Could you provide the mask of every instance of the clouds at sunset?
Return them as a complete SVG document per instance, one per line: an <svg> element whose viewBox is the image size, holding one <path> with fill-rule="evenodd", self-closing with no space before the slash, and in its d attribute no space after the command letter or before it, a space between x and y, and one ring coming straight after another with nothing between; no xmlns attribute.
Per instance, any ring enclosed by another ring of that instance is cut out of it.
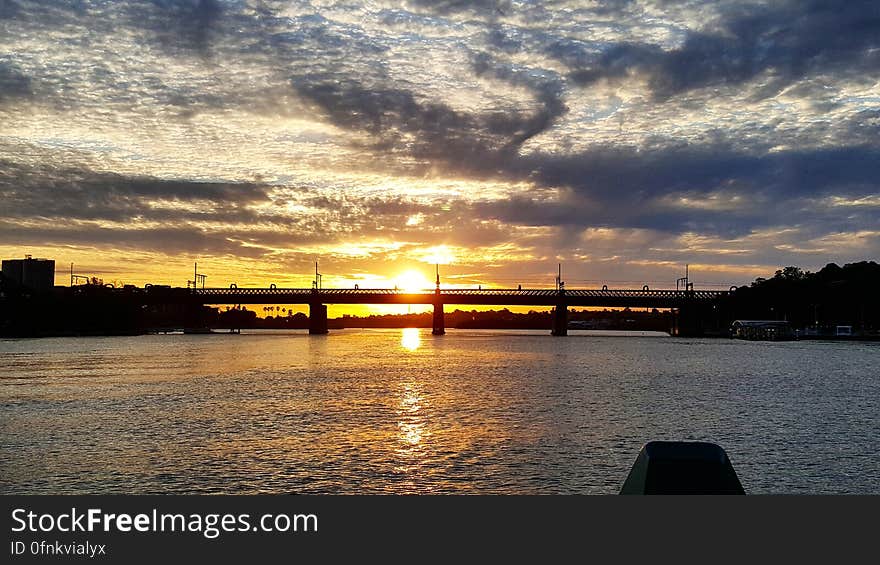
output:
<svg viewBox="0 0 880 565"><path fill-rule="evenodd" d="M876 2L545 2L374 2L370 3L164 0L132 2L0 0L0 249L7 256L33 252L67 261L101 253L90 265L96 270L116 268L130 257L183 266L196 258L234 280L307 272L315 257L341 281L389 275L424 261L440 245L455 259L445 270L488 283L551 277L558 260L565 263L569 281L675 279L683 263L698 265L698 281L739 284L782 265L823 266L825 262L876 259L880 246L880 145L880 9ZM119 274L133 280L172 278L163 267L142 275L133 269Z"/></svg>

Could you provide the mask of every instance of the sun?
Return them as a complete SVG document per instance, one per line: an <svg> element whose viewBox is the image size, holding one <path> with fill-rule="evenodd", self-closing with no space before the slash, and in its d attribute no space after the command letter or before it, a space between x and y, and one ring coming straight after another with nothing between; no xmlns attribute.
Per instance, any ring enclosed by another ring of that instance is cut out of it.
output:
<svg viewBox="0 0 880 565"><path fill-rule="evenodd" d="M394 280L396 288L409 292L413 292L431 289L431 282L420 272L413 270L409 270L397 276Z"/></svg>

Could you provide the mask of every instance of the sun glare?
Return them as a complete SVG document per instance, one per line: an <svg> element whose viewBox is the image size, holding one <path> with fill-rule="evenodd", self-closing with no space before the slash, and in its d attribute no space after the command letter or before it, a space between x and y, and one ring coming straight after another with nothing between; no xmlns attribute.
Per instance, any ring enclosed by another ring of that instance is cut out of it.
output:
<svg viewBox="0 0 880 565"><path fill-rule="evenodd" d="M455 255L452 249L451 249L445 245L441 245L426 249L419 259L433 265L435 264L446 265L452 264L455 260Z"/></svg>
<svg viewBox="0 0 880 565"><path fill-rule="evenodd" d="M404 328L401 333L401 346L408 351L414 351L418 349L421 343L421 336L418 328Z"/></svg>
<svg viewBox="0 0 880 565"><path fill-rule="evenodd" d="M428 289L432 286L429 280L421 273L417 271L411 270L399 275L395 280L396 287L401 290L412 292L420 291Z"/></svg>

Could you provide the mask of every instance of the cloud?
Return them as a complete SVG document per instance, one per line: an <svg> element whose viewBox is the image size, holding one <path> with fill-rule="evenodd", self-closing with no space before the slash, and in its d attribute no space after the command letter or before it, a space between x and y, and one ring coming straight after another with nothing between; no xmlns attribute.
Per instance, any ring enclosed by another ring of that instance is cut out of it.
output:
<svg viewBox="0 0 880 565"><path fill-rule="evenodd" d="M137 19L132 23L136 26L142 26L152 30L165 47L174 50L190 50L206 55L224 15L223 3L213 0L153 0L142 10L134 10L134 15Z"/></svg>
<svg viewBox="0 0 880 565"><path fill-rule="evenodd" d="M454 162L461 171L476 170L499 163L506 157L512 155L524 142L546 129L564 109L557 93L549 83L536 88L540 108L535 111L515 111L478 114L458 111L446 104L420 99L412 92L401 88L380 87L368 88L353 79L346 82L340 81L309 83L294 82L293 86L299 96L311 104L317 112L336 126L369 134L373 139L372 150L410 155L424 162Z"/></svg>
<svg viewBox="0 0 880 565"><path fill-rule="evenodd" d="M514 196L506 203L491 202L476 213L482 218L492 210L507 211L492 217L509 222L536 225L611 225L669 230L699 229L714 233L740 233L779 221L779 214L792 214L791 202L820 195L861 196L877 192L875 174L880 162L880 151L871 144L769 151L760 147L749 151L721 137L696 143L663 143L657 146L607 146L570 153L522 150L523 142L547 130L564 110L555 82L540 83L548 89L546 97L532 82L525 85L538 92L539 110L531 114L515 112L505 115L463 113L436 103L419 101L413 93L404 90L369 89L356 83L341 85L337 82L298 88L299 94L316 105L323 115L337 126L366 133L373 137L372 151L394 155L406 154L446 172L534 185L535 194ZM723 210L691 205L670 206L669 195L698 198L730 193L741 197ZM517 75L505 75L483 58L476 59L477 74L492 73L516 84ZM546 189L562 190L560 200L545 201Z"/></svg>
<svg viewBox="0 0 880 565"><path fill-rule="evenodd" d="M409 0L406 5L410 6L425 9L437 14L446 15L464 13L470 13L489 16L493 17L502 16L509 12L511 8L511 4L510 0Z"/></svg>
<svg viewBox="0 0 880 565"><path fill-rule="evenodd" d="M649 87L657 99L666 99L683 92L710 86L736 86L767 72L771 87L763 89L763 96L771 96L788 84L814 74L845 73L858 77L874 73L880 68L880 6L872 0L858 0L843 3L826 0L813 0L808 2L792 1L758 5L737 5L726 10L703 30L689 32L680 46L667 50L658 45L624 42L610 45L595 57L585 53L566 53L557 46L548 49L548 53L566 61L572 68L570 78L579 85L591 85L602 79L619 79L634 74L647 76Z"/></svg>
<svg viewBox="0 0 880 565"><path fill-rule="evenodd" d="M562 255L609 262L616 245L626 263L676 261L693 252L709 264L712 252L750 265L834 247L818 243L800 246L790 233L807 242L846 240L847 234L868 233L880 220L876 199L880 116L876 110L879 24L876 2L775 2L762 3L630 1L534 3L506 2L309 3L185 0L26 2L0 0L0 148L0 192L8 220L22 227L14 241L90 242L111 241L183 251L186 247L258 257L311 252L346 256L345 248L370 251L368 260L394 262L431 245L497 250L483 257L530 258L537 263ZM601 248L581 236L587 230L605 230L619 239ZM851 249L880 251L874 238L865 236Z"/></svg>
<svg viewBox="0 0 880 565"><path fill-rule="evenodd" d="M19 4L13 0L0 0L0 19L8 19L13 17L17 14L20 9Z"/></svg>
<svg viewBox="0 0 880 565"><path fill-rule="evenodd" d="M568 111L563 99L564 86L557 76L551 73L547 76L535 77L529 70L498 63L485 53L479 53L474 57L473 68L478 77L491 76L512 86L526 89L531 92L541 107L528 117L513 115L509 121L509 127L500 129L497 133L509 135L510 139L506 144L507 147L518 147L530 139L550 128L558 118Z"/></svg>
<svg viewBox="0 0 880 565"><path fill-rule="evenodd" d="M206 219L222 217L229 221L256 220L255 215L247 211L247 205L268 201L267 186L254 183L224 183L161 179L147 176L130 176L69 166L63 167L52 165L28 165L0 159L0 195L5 205L6 218L49 218L65 220L103 220L123 222L135 219L168 221L176 219ZM201 204L212 214L187 211L188 205ZM153 208L152 204L157 202L178 203L165 208Z"/></svg>
<svg viewBox="0 0 880 565"><path fill-rule="evenodd" d="M875 147L865 146L750 154L728 147L711 145L656 148L648 151L631 148L591 151L569 156L538 154L517 158L505 172L517 171L542 186L562 188L561 195L555 202L540 198L519 197L507 202L486 203L479 214L506 221L542 225L607 226L646 228L675 232L698 230L704 233L732 235L746 233L755 228L780 224L814 222L843 227L847 222L880 222L880 210L872 210L860 218L850 217L845 220L831 210L810 210L810 200L821 195L855 198L877 193L875 172L880 163L880 151Z"/></svg>
<svg viewBox="0 0 880 565"><path fill-rule="evenodd" d="M33 92L30 78L23 73L10 63L0 61L0 104L15 99L28 99L33 96Z"/></svg>
<svg viewBox="0 0 880 565"><path fill-rule="evenodd" d="M32 246L34 241L39 241L41 245L65 247L70 246L87 246L100 249L119 250L140 250L149 249L169 255L180 254L191 254L232 255L244 257L256 257L266 255L265 249L247 246L230 239L227 233L212 233L190 227L170 228L150 227L152 228L135 227L124 229L93 226L62 226L52 225L32 227L0 222L0 236L7 245Z"/></svg>

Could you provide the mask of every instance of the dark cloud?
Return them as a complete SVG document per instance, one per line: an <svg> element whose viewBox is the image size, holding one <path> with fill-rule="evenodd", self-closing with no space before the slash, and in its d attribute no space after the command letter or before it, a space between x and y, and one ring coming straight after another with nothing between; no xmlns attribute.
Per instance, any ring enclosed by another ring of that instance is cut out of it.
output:
<svg viewBox="0 0 880 565"><path fill-rule="evenodd" d="M32 0L25 2L18 0L0 0L0 20L5 19L9 22L0 22L0 30L5 25L6 30L13 33L25 29L43 29L60 28L68 26L81 26L88 23L94 28L104 27L99 12L100 8L88 0Z"/></svg>
<svg viewBox="0 0 880 565"><path fill-rule="evenodd" d="M491 16L503 16L508 14L511 8L511 4L510 0L409 0L407 4L414 7L425 9L437 14L444 15L463 13L472 13Z"/></svg>
<svg viewBox="0 0 880 565"><path fill-rule="evenodd" d="M619 15L628 12L637 4L637 0L597 0L592 8L593 12L599 15Z"/></svg>
<svg viewBox="0 0 880 565"><path fill-rule="evenodd" d="M726 145L684 146L643 150L632 148L593 150L567 156L535 154L517 158L505 170L509 179L530 179L539 186L559 187L561 198L547 202L539 192L534 198L520 197L504 203L485 203L478 212L481 217L492 217L506 222L539 225L601 226L647 228L671 232L694 231L732 236L742 234L759 227L815 221L842 231L856 227L869 228L880 221L880 209L872 209L845 217L836 212L810 209L816 199L830 196L857 198L877 194L876 171L880 165L880 150L872 146L809 149L749 154ZM713 198L736 198L729 206L711 206ZM677 202L681 198L700 201L705 205L686 206Z"/></svg>
<svg viewBox="0 0 880 565"><path fill-rule="evenodd" d="M499 51L508 54L513 54L521 52L524 47L523 42L517 38L513 37L502 27L497 25L489 29L486 36L486 41L491 48L497 52Z"/></svg>
<svg viewBox="0 0 880 565"><path fill-rule="evenodd" d="M538 78L526 70L500 63L485 53L476 53L472 61L472 69L476 76L499 81L529 91L535 99L534 108L519 109L501 109L482 112L468 112L454 109L443 102L428 100L409 90L382 86L369 87L353 77L316 82L309 76L294 79L292 85L298 96L310 104L320 114L339 127L366 133L374 138L373 150L412 156L428 166L454 162L458 172L479 172L488 167L500 166L516 154L525 142L550 128L556 120L567 112L563 99L563 83L553 75Z"/></svg>
<svg viewBox="0 0 880 565"><path fill-rule="evenodd" d="M880 69L880 4L873 0L856 0L849 2L814 0L773 3L768 6L744 5L731 9L705 31L689 33L681 46L668 51L656 45L631 43L611 44L597 56L578 49L569 42L557 42L548 47L547 52L569 64L573 69L570 77L576 84L589 85L600 79L615 79L633 72L648 76L651 91L659 98L667 98L681 92L711 86L740 84L768 71L776 86L767 90L765 95L775 94L781 87L813 74L849 72L857 76L875 73Z"/></svg>
<svg viewBox="0 0 880 565"><path fill-rule="evenodd" d="M93 46L85 37L89 32L112 36L123 28L138 31L146 30L151 35L143 39L158 41L166 50L174 53L197 53L208 56L214 40L221 37L225 39L233 37L236 26L253 19L234 14L227 18L223 2L218 0L133 0L126 2L75 0L37 0L19 4L5 0L0 0L0 21L4 18L16 20L7 28L9 32L46 30L69 28L78 28L82 49Z"/></svg>
<svg viewBox="0 0 880 565"><path fill-rule="evenodd" d="M540 105L540 109L527 117L515 117L511 120L512 130L505 132L498 132L510 136L507 146L518 147L531 138L550 128L556 119L565 114L568 110L563 100L563 83L556 77L538 79L525 69L514 68L510 65L502 64L495 61L487 53L477 53L473 62L473 69L477 76L490 76L514 86L527 89L532 92L536 100Z"/></svg>
<svg viewBox="0 0 880 565"><path fill-rule="evenodd" d="M49 165L31 166L0 159L0 198L4 201L6 218L26 218L33 217L75 220L100 220L125 221L134 219L181 220L199 220L223 218L228 221L256 220L255 216L246 209L248 205L267 201L268 186L252 183L222 183L168 180L143 176L134 177L113 173L95 172L84 168L56 167ZM152 210L148 202L153 200L164 200L184 204L203 203L212 210L210 214L201 214L172 209Z"/></svg>
<svg viewBox="0 0 880 565"><path fill-rule="evenodd" d="M730 145L714 144L683 144L678 146L643 149L631 147L598 149L567 156L558 156L538 153L523 157L512 163L514 170L519 170L548 186L566 186L584 190L595 196L609 196L622 192L626 198L651 197L686 192L709 193L726 187L746 191L771 193L776 196L812 196L832 190L852 190L861 194L877 186L873 172L880 163L880 151L875 147L836 147L748 154Z"/></svg>
<svg viewBox="0 0 880 565"><path fill-rule="evenodd" d="M22 73L18 68L11 64L6 62L0 61L0 104L14 99L31 98L33 94L31 79Z"/></svg>
<svg viewBox="0 0 880 565"><path fill-rule="evenodd" d="M843 122L842 126L843 134L843 139L851 143L870 144L876 144L880 138L880 109L865 109L854 114Z"/></svg>
<svg viewBox="0 0 880 565"><path fill-rule="evenodd" d="M376 139L372 149L392 153L403 153L424 161L455 161L463 171L499 162L516 151L523 142L545 129L562 110L560 99L549 89L540 93L541 108L537 112L503 111L475 114L457 111L444 103L422 100L410 91L398 88L367 88L355 81L348 82L300 83L295 81L293 85L298 95L313 106L315 110L340 127L367 133Z"/></svg>
<svg viewBox="0 0 880 565"><path fill-rule="evenodd" d="M0 19L7 19L15 17L21 9L19 4L13 0L0 0Z"/></svg>
<svg viewBox="0 0 880 565"><path fill-rule="evenodd" d="M89 246L102 249L131 250L137 251L150 250L170 255L181 254L225 255L237 258L259 258L271 255L273 245L299 245L323 242L320 234L298 233L280 233L276 231L254 231L232 228L207 230L197 225L185 225L170 227L147 227L134 225L124 229L99 227L92 225L76 225L72 223L56 225L22 226L0 220L0 238L8 245L32 245L36 240L42 245L71 246Z"/></svg>
<svg viewBox="0 0 880 565"><path fill-rule="evenodd" d="M150 28L165 46L172 49L192 50L203 54L207 54L215 35L219 33L218 29L224 12L222 4L216 0L153 0L144 10L134 10L134 25Z"/></svg>

